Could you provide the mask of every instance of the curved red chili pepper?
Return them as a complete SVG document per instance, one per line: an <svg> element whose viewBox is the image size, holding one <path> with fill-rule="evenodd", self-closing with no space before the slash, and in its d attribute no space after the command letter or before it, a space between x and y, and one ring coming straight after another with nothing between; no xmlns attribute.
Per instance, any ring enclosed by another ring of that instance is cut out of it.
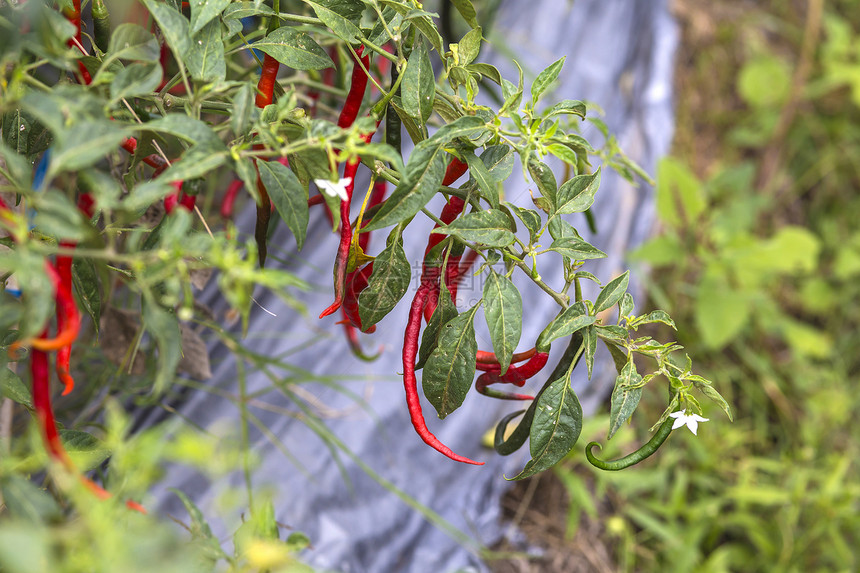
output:
<svg viewBox="0 0 860 573"><path fill-rule="evenodd" d="M522 388L526 381L541 371L548 361L548 353L535 353L526 363L520 366L511 366L504 375L500 375L500 369L496 366L479 376L476 382L476 390L482 394L501 399L521 400L532 399L534 397L518 394L510 394L488 389L488 385L499 383L509 383Z"/></svg>
<svg viewBox="0 0 860 573"><path fill-rule="evenodd" d="M74 388L74 380L70 373L70 361L72 344L70 343L57 350L56 371L64 387L63 395L69 394ZM72 285L72 258L64 255L57 255L56 268L62 290L67 290L71 295ZM62 332L67 329L67 325L71 319L80 322L80 318L69 317L60 304L58 295L56 316L58 332ZM59 246L73 248L77 245L73 242L61 242ZM78 315L77 310L75 305L75 310Z"/></svg>
<svg viewBox="0 0 860 573"><path fill-rule="evenodd" d="M243 182L240 180L234 180L228 187L222 200L220 211L221 216L226 219L232 219L236 197L243 186Z"/></svg>
<svg viewBox="0 0 860 573"><path fill-rule="evenodd" d="M418 351L420 330L422 321L423 307L426 302L431 287L426 283L422 283L415 295L410 309L409 318L405 329L403 350L402 354L404 375L404 384L408 408L412 424L418 434L426 444L455 461L482 466L484 462L478 462L456 454L439 440L427 427L424 419L417 387L417 381L415 373L415 363Z"/></svg>
<svg viewBox="0 0 860 573"><path fill-rule="evenodd" d="M30 346L35 349L43 351L58 350L69 345L77 338L80 328L81 319L71 291L71 280L66 285L50 262L45 260L45 270L54 287L57 310L58 314L62 313L67 319L55 338L47 338L43 335L39 337L22 341L17 341L10 345L10 353L23 346Z"/></svg>
<svg viewBox="0 0 860 573"><path fill-rule="evenodd" d="M273 103L274 95L274 86L277 76L279 68L279 62L270 55L265 54L262 66L261 75L258 84L258 92L255 99L256 107L263 108Z"/></svg>

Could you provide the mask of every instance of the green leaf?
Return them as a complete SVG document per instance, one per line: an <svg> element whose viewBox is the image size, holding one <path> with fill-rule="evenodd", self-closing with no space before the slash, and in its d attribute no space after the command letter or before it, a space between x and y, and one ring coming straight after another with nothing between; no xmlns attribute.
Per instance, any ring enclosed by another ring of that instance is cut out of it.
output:
<svg viewBox="0 0 860 573"><path fill-rule="evenodd" d="M432 46L441 54L443 51L443 40L435 24L430 16L425 12L421 10L411 10L403 17L412 23L429 41Z"/></svg>
<svg viewBox="0 0 860 573"><path fill-rule="evenodd" d="M501 86L502 82L501 74L497 68L490 64L479 62L475 63L471 63L465 67L471 73L478 73Z"/></svg>
<svg viewBox="0 0 860 573"><path fill-rule="evenodd" d="M185 55L184 62L193 79L206 82L222 82L226 77L226 64L224 46L221 35L221 20L212 20L193 36L190 49Z"/></svg>
<svg viewBox="0 0 860 573"><path fill-rule="evenodd" d="M429 55L423 41L418 40L410 55L401 85L401 98L403 109L411 116L419 120L423 125L431 115L435 98L435 75Z"/></svg>
<svg viewBox="0 0 860 573"><path fill-rule="evenodd" d="M490 270L483 288L484 312L494 350L500 366L502 376L507 372L514 350L519 342L522 331L522 316L523 312L521 295L512 282L506 277Z"/></svg>
<svg viewBox="0 0 860 573"><path fill-rule="evenodd" d="M366 330L378 322L394 309L397 304L407 292L411 277L411 266L403 248L401 240L394 240L376 257L373 263L373 271L368 281L368 287L359 294L358 301L358 307L362 328Z"/></svg>
<svg viewBox="0 0 860 573"><path fill-rule="evenodd" d="M101 67L105 69L110 61L119 59L153 63L159 61L160 49L157 38L147 30L136 24L124 23L117 26L111 33L109 48Z"/></svg>
<svg viewBox="0 0 860 573"><path fill-rule="evenodd" d="M357 0L303 0L311 6L319 19L342 39L351 44L355 44L361 41L365 36L355 22L360 22L363 9L362 3Z"/></svg>
<svg viewBox="0 0 860 573"><path fill-rule="evenodd" d="M496 209L488 209L484 211L473 212L460 217L447 226L435 229L431 232L451 235L465 241L476 242L483 245L500 248L508 246L514 243L516 238L511 229L511 221L505 213Z"/></svg>
<svg viewBox="0 0 860 573"><path fill-rule="evenodd" d="M578 100L565 99L555 104L544 113L544 118L549 118L555 115L568 114L572 114L577 115L583 119L586 117L586 105L582 102Z"/></svg>
<svg viewBox="0 0 860 573"><path fill-rule="evenodd" d="M190 31L192 35L196 34L214 19L218 17L230 4L232 0L195 0L190 3L191 12Z"/></svg>
<svg viewBox="0 0 860 573"><path fill-rule="evenodd" d="M84 431L61 429L59 433L62 442L65 449L72 459L76 467L83 471L88 471L96 467L109 457L110 451L101 441L94 436Z"/></svg>
<svg viewBox="0 0 860 573"><path fill-rule="evenodd" d="M540 395L536 400L536 408L530 431L530 442L529 446L532 459L527 463L522 472L511 479L520 480L532 476L553 466L565 457L576 444L582 429L582 409L577 397L570 385L569 372L553 381Z"/></svg>
<svg viewBox="0 0 860 573"><path fill-rule="evenodd" d="M287 167L276 161L258 161L258 167L260 178L277 211L297 240L297 248L301 250L305 242L309 218L308 199L308 190L299 181L295 174Z"/></svg>
<svg viewBox="0 0 860 573"><path fill-rule="evenodd" d="M24 383L17 374L4 366L0 368L0 393L4 398L8 398L17 403L23 405L32 411L33 408L32 395L29 388Z"/></svg>
<svg viewBox="0 0 860 573"><path fill-rule="evenodd" d="M594 310L595 314L610 308L617 303L626 292L628 287L629 279L629 270L608 283L601 291L594 303Z"/></svg>
<svg viewBox="0 0 860 573"><path fill-rule="evenodd" d="M499 192L493 179L482 160L472 153L466 153L465 157L468 164L471 178L475 180L481 193L481 197L485 199L492 207L499 208Z"/></svg>
<svg viewBox="0 0 860 573"><path fill-rule="evenodd" d="M534 242L537 234L541 226L541 217L536 211L522 208L509 202L504 202L503 205L516 215L524 224L529 231L530 235L530 241Z"/></svg>
<svg viewBox="0 0 860 573"><path fill-rule="evenodd" d="M697 177L691 172L687 166L677 159L666 157L659 161L657 171L656 205L659 216L667 224L674 227L679 227L683 223L690 225L694 223L706 208L706 200L704 187Z"/></svg>
<svg viewBox="0 0 860 573"><path fill-rule="evenodd" d="M458 65L463 66L472 63L479 54L482 38L482 31L481 27L475 27L465 34L457 45L458 49Z"/></svg>
<svg viewBox="0 0 860 573"><path fill-rule="evenodd" d="M162 79L162 70L160 65L156 63L132 63L115 75L110 86L110 98L116 102L123 98L128 98L151 93L157 88Z"/></svg>
<svg viewBox="0 0 860 573"><path fill-rule="evenodd" d="M234 19L242 19L253 16L268 16L274 14L274 10L265 4L259 2L243 1L233 1L227 6L222 15L223 20Z"/></svg>
<svg viewBox="0 0 860 573"><path fill-rule="evenodd" d="M566 58L562 57L542 71L536 78L531 87L531 95L532 109L536 106L541 96L558 77Z"/></svg>
<svg viewBox="0 0 860 573"><path fill-rule="evenodd" d="M192 48L188 20L179 12L166 3L155 0L141 0L155 19L170 48L178 61L184 61L185 57Z"/></svg>
<svg viewBox="0 0 860 573"><path fill-rule="evenodd" d="M158 351L156 376L153 382L153 394L158 395L163 393L171 382L177 366L181 358L181 336L178 322L174 313L166 311L150 300L144 300L142 316L144 326L155 341Z"/></svg>
<svg viewBox="0 0 860 573"><path fill-rule="evenodd" d="M733 417L730 405L727 402L717 390L713 388L712 384L709 380L697 375L690 375L685 380L693 382L695 387L707 397L718 404L726 414L730 421L733 421Z"/></svg>
<svg viewBox="0 0 860 573"><path fill-rule="evenodd" d="M665 324L671 327L675 330L678 330L673 320L668 313L662 310L654 310L647 315L639 324L644 324L658 322Z"/></svg>
<svg viewBox="0 0 860 573"><path fill-rule="evenodd" d="M500 144L488 147L483 152L480 157L494 183L501 183L507 180L512 174L515 161L515 155L509 146Z"/></svg>
<svg viewBox="0 0 860 573"><path fill-rule="evenodd" d="M559 253L574 260L584 260L605 258L606 254L580 238L574 237L563 237L553 241L549 249Z"/></svg>
<svg viewBox="0 0 860 573"><path fill-rule="evenodd" d="M254 109L254 94L253 89L250 84L245 82L237 91L233 101L233 107L230 120L233 133L238 137L246 134L249 124L252 110Z"/></svg>
<svg viewBox="0 0 860 573"><path fill-rule="evenodd" d="M438 346L432 352L425 365L422 380L424 393L442 420L462 404L474 380L477 348L473 321L479 305L476 305L466 312L452 319L443 326L440 333Z"/></svg>
<svg viewBox="0 0 860 573"><path fill-rule="evenodd" d="M584 329L583 339L585 348L584 351L584 356L586 364L588 380L590 379L593 371L594 359L598 338L596 326L591 325Z"/></svg>
<svg viewBox="0 0 860 573"><path fill-rule="evenodd" d="M630 316L634 309L634 301L632 295L629 293L625 293L622 298L619 309L619 317Z"/></svg>
<svg viewBox="0 0 860 573"><path fill-rule="evenodd" d="M477 15L474 7L472 4L471 0L451 0L454 6L471 28L478 28Z"/></svg>
<svg viewBox="0 0 860 573"><path fill-rule="evenodd" d="M636 370L635 364L630 359L616 378L615 386L611 396L610 427L607 439L611 439L624 422L632 415L639 403L642 393L642 377Z"/></svg>
<svg viewBox="0 0 860 573"><path fill-rule="evenodd" d="M458 316L458 311L451 298L450 293L444 281L440 282L440 291L438 297L438 303L423 333L418 355L418 360L416 365L416 369L422 368L433 351L438 345L441 328L449 321Z"/></svg>
<svg viewBox="0 0 860 573"><path fill-rule="evenodd" d="M542 196L546 198L555 209L557 202L557 194L558 192L556 179L551 169L545 164L532 157L528 163L528 169Z"/></svg>
<svg viewBox="0 0 860 573"><path fill-rule="evenodd" d="M596 320L596 317L588 315L584 306L581 302L570 306L548 324L538 337L536 344L537 352L548 352L550 346L553 341L559 338L566 337L583 328L593 324Z"/></svg>
<svg viewBox="0 0 860 573"><path fill-rule="evenodd" d="M73 262L72 269L72 275L74 288L79 304L87 313L91 317L96 333L98 333L100 323L101 311L101 294L99 278L94 263L89 259L76 258Z"/></svg>
<svg viewBox="0 0 860 573"><path fill-rule="evenodd" d="M557 202L557 208L556 212L559 214L569 214L587 211L595 201L595 194L599 187L600 181L601 169L599 168L593 175L582 175L574 177L567 181L558 189Z"/></svg>
<svg viewBox="0 0 860 573"><path fill-rule="evenodd" d="M441 128L429 138L417 144L406 164L405 171L396 189L365 228L369 231L395 224L412 217L429 201L438 189L444 177L446 164L443 146L454 139L473 134L485 128L484 120L475 116L465 116Z"/></svg>
<svg viewBox="0 0 860 573"><path fill-rule="evenodd" d="M249 48L258 49L269 55L285 66L299 70L313 70L334 67L334 63L323 48L312 39L307 33L298 31L294 28L289 26L282 26L269 34L263 39L252 44Z"/></svg>

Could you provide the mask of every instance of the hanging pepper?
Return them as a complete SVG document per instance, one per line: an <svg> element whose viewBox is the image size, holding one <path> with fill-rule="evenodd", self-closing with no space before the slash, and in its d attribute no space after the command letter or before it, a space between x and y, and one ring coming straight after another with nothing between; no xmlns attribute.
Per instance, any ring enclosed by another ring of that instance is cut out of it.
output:
<svg viewBox="0 0 860 573"><path fill-rule="evenodd" d="M668 437L672 430L674 420L668 417L659 428L652 438L637 450L628 455L613 461L607 461L599 459L592 453L592 449L596 446L601 447L599 443L595 442L590 442L585 449L586 456L589 462L596 467L608 471L616 471L627 468L640 462L655 453Z"/></svg>
<svg viewBox="0 0 860 573"><path fill-rule="evenodd" d="M64 14L69 21L75 28L75 35L66 42L69 47L76 47L85 55L87 55L82 45L81 24L81 0L72 0L72 9L64 9ZM89 85L92 80L89 72L83 62L78 60L78 68L85 85Z"/></svg>
<svg viewBox="0 0 860 573"><path fill-rule="evenodd" d="M427 283L421 283L412 302L404 336L403 357L404 383L408 409L413 427L424 442L429 446L455 461L482 466L484 462L478 462L456 454L439 440L427 427L424 419L419 396L415 371L415 364L418 351L420 331L424 306L432 287Z"/></svg>
<svg viewBox="0 0 860 573"><path fill-rule="evenodd" d="M347 161L344 171L343 179L349 180L345 188L346 198L341 200L341 228L340 242L335 261L333 273L334 279L335 299L333 303L320 314L320 319L337 311L341 306L345 292L349 256L352 239L352 231L350 219L350 209L356 174L360 163L360 157L356 156ZM359 60L354 58L352 81L349 92L338 120L338 126L343 129L350 127L356 119L365 95L368 79L364 70L369 66L369 56L362 56L364 46L359 46L356 52L364 66L359 65ZM362 142L369 143L375 131L361 135Z"/></svg>
<svg viewBox="0 0 860 573"><path fill-rule="evenodd" d="M103 0L93 0L92 4L93 28L93 37L95 44L103 53L107 52L109 46L111 31L109 13Z"/></svg>
<svg viewBox="0 0 860 573"><path fill-rule="evenodd" d="M71 281L65 282L49 261L45 261L45 270L54 288L58 315L62 313L66 319L56 337L50 339L43 336L23 341L18 341L9 346L12 352L25 345L43 351L58 350L69 345L76 339L80 329L81 318L71 291Z"/></svg>

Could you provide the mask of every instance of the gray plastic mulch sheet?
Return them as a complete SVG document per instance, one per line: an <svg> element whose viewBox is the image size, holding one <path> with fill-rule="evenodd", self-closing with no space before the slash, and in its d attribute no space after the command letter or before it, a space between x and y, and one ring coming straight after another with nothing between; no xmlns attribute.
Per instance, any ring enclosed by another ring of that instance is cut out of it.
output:
<svg viewBox="0 0 860 573"><path fill-rule="evenodd" d="M415 282L400 305L361 341L368 352L383 348L377 361L365 363L352 357L336 315L320 321L315 317L332 302L331 266L338 239L318 208L313 213L304 251L293 257L294 240L282 224L270 244L270 256L289 260L288 268L312 284L312 291L296 295L309 309L304 317L270 293L258 288L255 297L274 316L255 308L245 345L263 355L280 356L314 376L329 377L360 400L323 384L309 382L303 373L278 371L300 391L306 406L319 415L330 432L388 483L439 515L463 537L440 527L371 477L340 449L340 467L323 440L299 417L251 406L251 410L289 451L292 461L253 426L250 435L259 464L253 473L254 487L274 490L277 521L308 534L313 546L301 556L316 569L358 573L486 571L475 549L499 541L506 527L500 521L500 498L511 485L502 477L516 475L528 459L528 448L504 458L481 445L481 437L504 415L522 406L471 393L461 408L440 422L429 404L422 398L429 428L456 453L487 463L480 467L455 463L423 444L410 425L400 376L403 332ZM677 31L663 0L535 0L503 3L491 37L502 38L519 55L521 64L531 77L561 56L567 56L559 87L546 100L569 98L594 101L606 111L605 120L625 151L652 174L658 157L668 150L672 134L671 77ZM624 269L624 251L646 239L653 222L652 189L632 186L606 169L595 206L598 236L589 236L581 213L569 219L592 242L611 256L583 267L606 282ZM185 510L167 487L177 487L193 498L207 515L217 514L222 492L243 483L239 474L215 485L185 467L168 467L158 496L158 511L185 518ZM237 435L240 415L233 403L206 392L191 392L177 408L182 416L218 435ZM532 346L541 328L559 311L554 302L521 276L525 318L520 350ZM587 414L593 413L612 387L614 372L606 360L599 361L591 381L577 368L572 383ZM237 367L223 347L211 342L213 378L205 384L236 395ZM405 238L405 250L417 273L432 223L420 214ZM529 186L518 167L506 185L507 200L530 208ZM481 285L467 280L458 294L461 311L480 299ZM200 298L221 318L228 309L211 283ZM299 409L279 392L270 392L258 400L298 415ZM506 57L491 53L487 59L515 81L517 71ZM248 369L249 393L271 385L263 375ZM541 276L551 285L563 285L559 270L545 262ZM492 349L481 313L476 319L479 348ZM375 232L369 250L376 253L384 246L385 232ZM237 524L217 522L212 527L225 538ZM599 144L598 131L584 122L584 135ZM246 211L239 223L244 229L253 227L253 212ZM533 394L544 381L540 376L523 389ZM549 365L558 359L563 341L554 346ZM438 213L443 202L438 196L428 208ZM156 423L156 414L141 423Z"/></svg>

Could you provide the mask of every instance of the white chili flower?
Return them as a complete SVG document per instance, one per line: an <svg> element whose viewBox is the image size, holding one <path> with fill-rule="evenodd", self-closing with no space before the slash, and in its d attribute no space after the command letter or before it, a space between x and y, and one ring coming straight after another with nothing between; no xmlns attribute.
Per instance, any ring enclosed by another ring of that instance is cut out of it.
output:
<svg viewBox="0 0 860 573"><path fill-rule="evenodd" d="M709 419L700 416L696 414L691 414L689 415L683 410L682 410L669 414L670 417L675 418L672 429L677 429L684 425L686 425L691 432L695 435L697 435L697 431L698 423L709 421Z"/></svg>
<svg viewBox="0 0 860 573"><path fill-rule="evenodd" d="M348 197L346 187L352 183L352 178L341 178L338 182L334 182L324 179L315 179L314 181L320 190L332 197L338 196L343 201L347 201Z"/></svg>

